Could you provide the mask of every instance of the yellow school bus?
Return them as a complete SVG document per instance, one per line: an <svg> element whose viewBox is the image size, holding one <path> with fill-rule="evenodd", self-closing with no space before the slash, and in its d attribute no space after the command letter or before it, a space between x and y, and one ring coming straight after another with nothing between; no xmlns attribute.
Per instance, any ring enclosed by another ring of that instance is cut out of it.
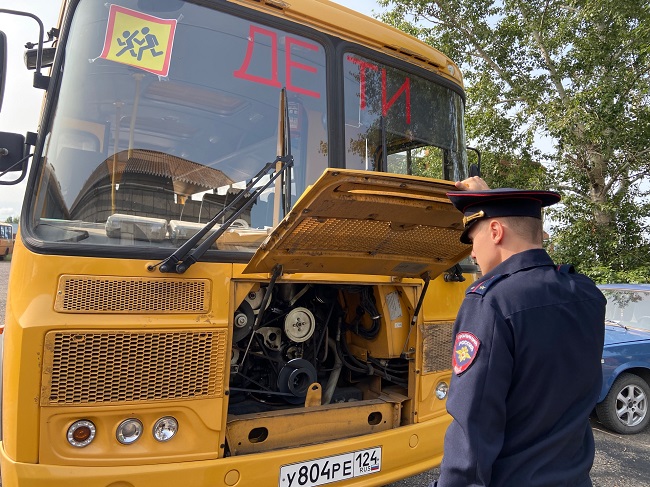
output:
<svg viewBox="0 0 650 487"><path fill-rule="evenodd" d="M5 223L0 223L0 259L6 259L13 251L14 239L13 232L13 228L11 224Z"/></svg>
<svg viewBox="0 0 650 487"><path fill-rule="evenodd" d="M383 486L440 464L444 433L451 419L444 408L450 376L452 323L475 268L465 263L471 249L458 241L463 222L445 194L469 174L463 125L464 89L458 66L440 52L394 29L326 0L71 0L64 3L52 44L39 45L25 57L35 62L34 85L46 91L38 134L0 134L3 146L17 148L0 159L0 169L29 178L11 268L4 333L1 464L2 486L108 487L179 486Z"/></svg>

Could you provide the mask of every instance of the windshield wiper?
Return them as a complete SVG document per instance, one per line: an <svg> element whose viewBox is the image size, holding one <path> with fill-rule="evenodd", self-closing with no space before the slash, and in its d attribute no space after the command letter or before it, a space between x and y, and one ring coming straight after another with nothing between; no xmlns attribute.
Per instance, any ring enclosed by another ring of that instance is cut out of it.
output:
<svg viewBox="0 0 650 487"><path fill-rule="evenodd" d="M611 325L615 325L623 328L627 331L628 329L629 328L618 321L606 319L605 322L607 324Z"/></svg>
<svg viewBox="0 0 650 487"><path fill-rule="evenodd" d="M148 270L155 270L156 266L162 274L174 272L182 274L192 265L198 261L219 237L228 230L234 221L238 219L242 212L252 205L256 200L278 177L283 176L282 185L284 189L283 196L284 203L283 208L286 216L290 208L290 169L293 165L293 158L291 151L288 106L286 88L282 88L280 96L278 130L278 151L281 155L277 156L274 161L266 163L264 167L253 177L244 190L240 192L230 204L223 209L195 234L182 245L171 255L158 264L150 266ZM232 211L231 215L216 231L212 233L197 247L192 251L194 247L217 223L225 214ZM274 170L275 172L263 186L257 186L263 178ZM241 203L239 202L248 196L248 200Z"/></svg>

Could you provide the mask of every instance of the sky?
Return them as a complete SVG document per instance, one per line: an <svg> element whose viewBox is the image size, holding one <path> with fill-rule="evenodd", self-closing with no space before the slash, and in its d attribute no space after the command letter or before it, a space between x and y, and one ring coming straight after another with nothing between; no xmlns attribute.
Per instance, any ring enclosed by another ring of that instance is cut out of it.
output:
<svg viewBox="0 0 650 487"><path fill-rule="evenodd" d="M7 35L7 73L3 103L0 113L0 131L24 134L29 131L37 132L44 91L32 87L33 79L33 71L26 70L23 59L25 42L37 42L39 31L37 22L29 17L21 17L0 13L0 29ZM60 5L59 0L1 0L0 8L24 11L28 11L41 19L46 33L57 24ZM9 216L16 217L20 215L24 193L26 188L26 180L17 185L9 186L0 184L0 221L5 221ZM370 16L374 11L379 12L380 8L375 0L336 0L337 3ZM13 174L3 176L3 181L13 179ZM42 72L47 75L47 69Z"/></svg>

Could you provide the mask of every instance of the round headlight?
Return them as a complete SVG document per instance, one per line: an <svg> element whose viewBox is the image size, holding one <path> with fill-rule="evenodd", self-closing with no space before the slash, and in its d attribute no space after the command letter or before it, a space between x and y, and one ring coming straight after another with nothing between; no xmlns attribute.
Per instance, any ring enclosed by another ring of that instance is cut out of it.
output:
<svg viewBox="0 0 650 487"><path fill-rule="evenodd" d="M168 416L159 419L154 425L153 430L153 435L156 440L160 442L164 442L170 440L177 433L178 429L178 422L174 417Z"/></svg>
<svg viewBox="0 0 650 487"><path fill-rule="evenodd" d="M92 442L95 437L96 431L95 425L91 422L87 420L80 420L73 423L67 430L67 438L69 443L73 446L81 448L86 446Z"/></svg>
<svg viewBox="0 0 650 487"><path fill-rule="evenodd" d="M118 441L123 444L131 444L140 438L143 430L143 426L141 422L137 419L133 418L129 418L121 423L118 427L116 432L116 436Z"/></svg>
<svg viewBox="0 0 650 487"><path fill-rule="evenodd" d="M444 382L439 382L441 383L438 383L435 390L435 394L437 398L441 400L445 398L446 398L448 391L448 384Z"/></svg>

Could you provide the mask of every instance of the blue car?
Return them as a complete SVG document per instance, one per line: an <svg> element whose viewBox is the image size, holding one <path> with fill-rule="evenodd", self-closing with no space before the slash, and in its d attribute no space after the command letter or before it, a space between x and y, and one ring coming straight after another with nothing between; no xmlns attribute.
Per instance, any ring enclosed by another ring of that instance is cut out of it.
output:
<svg viewBox="0 0 650 487"><path fill-rule="evenodd" d="M647 426L650 419L648 404L650 393L650 285L642 284L609 284L598 286L607 298L604 351L602 358L603 384L596 410L599 421L609 429L622 434L632 434L640 432Z"/></svg>

